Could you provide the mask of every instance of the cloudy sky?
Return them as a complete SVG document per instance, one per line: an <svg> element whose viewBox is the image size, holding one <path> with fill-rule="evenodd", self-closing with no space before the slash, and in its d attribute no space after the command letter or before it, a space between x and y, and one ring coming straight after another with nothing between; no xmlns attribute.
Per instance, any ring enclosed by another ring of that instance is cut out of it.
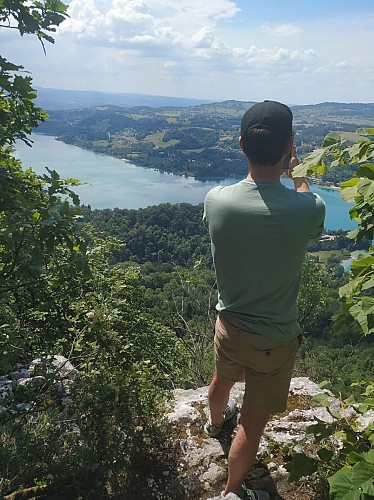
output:
<svg viewBox="0 0 374 500"><path fill-rule="evenodd" d="M21 37L13 30L0 29L1 53L11 61L20 64L32 72L35 85L44 87L134 93L219 100L229 99L255 101L273 99L292 104L306 104L327 101L352 102L374 102L374 0L131 0L72 0L68 2L70 18L61 25L55 36L56 45L47 44L45 57L39 43L31 37Z"/></svg>

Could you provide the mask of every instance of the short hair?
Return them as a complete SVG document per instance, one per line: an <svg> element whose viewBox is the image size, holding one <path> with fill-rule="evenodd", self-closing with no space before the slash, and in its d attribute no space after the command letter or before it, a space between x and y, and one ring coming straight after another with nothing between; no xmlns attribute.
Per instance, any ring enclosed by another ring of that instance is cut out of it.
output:
<svg viewBox="0 0 374 500"><path fill-rule="evenodd" d="M246 156L252 165L257 166L274 166L281 158L284 153L289 138L285 139L275 134L270 130L262 128L252 128L254 129L247 130L242 138L243 151Z"/></svg>

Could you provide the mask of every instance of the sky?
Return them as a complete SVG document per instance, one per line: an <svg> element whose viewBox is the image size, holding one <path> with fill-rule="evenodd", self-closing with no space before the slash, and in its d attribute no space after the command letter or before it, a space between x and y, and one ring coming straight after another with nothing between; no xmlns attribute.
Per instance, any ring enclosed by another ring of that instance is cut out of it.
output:
<svg viewBox="0 0 374 500"><path fill-rule="evenodd" d="M45 57L40 43L32 36L21 37L16 30L0 29L0 53L10 61L19 64L32 73L34 85L52 88L147 94L221 101L229 99L248 101L277 100L290 104L311 104L329 101L344 102L374 102L374 0L109 0L69 0L69 18L56 30L54 45L46 44L47 53Z"/></svg>

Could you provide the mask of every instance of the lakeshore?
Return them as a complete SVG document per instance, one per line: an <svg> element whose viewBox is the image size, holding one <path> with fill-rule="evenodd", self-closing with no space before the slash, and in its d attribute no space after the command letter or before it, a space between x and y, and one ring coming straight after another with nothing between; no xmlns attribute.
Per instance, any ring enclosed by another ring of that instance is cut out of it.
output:
<svg viewBox="0 0 374 500"><path fill-rule="evenodd" d="M81 202L94 208L141 208L162 203L188 203L195 204L202 203L208 191L213 187L219 185L229 185L237 182L240 178L235 178L200 180L182 175L178 175L161 172L155 169L136 166L128 162L57 141L51 136L33 134L32 139L34 143L32 149L19 141L16 146L16 155L23 163L25 167L32 167L38 175L46 173L45 167L54 169L64 178L79 178L83 185L74 187L74 191L79 195ZM326 223L326 229L336 230L340 229L347 230L354 229L357 224L349 218L348 210L352 205L341 199L340 190L313 185L313 191L319 194L324 200L327 206ZM292 180L288 179L281 180L286 186L291 187Z"/></svg>

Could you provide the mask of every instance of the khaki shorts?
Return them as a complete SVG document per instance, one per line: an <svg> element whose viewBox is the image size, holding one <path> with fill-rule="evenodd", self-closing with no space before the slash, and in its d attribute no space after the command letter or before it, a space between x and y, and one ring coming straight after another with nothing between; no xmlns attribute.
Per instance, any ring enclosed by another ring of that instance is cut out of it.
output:
<svg viewBox="0 0 374 500"><path fill-rule="evenodd" d="M217 373L226 378L233 381L245 380L245 390L244 399L249 407L255 409L272 413L282 412L286 410L289 387L297 351L301 341L301 336L287 342L279 342L271 340L259 334L252 332L233 316L219 316L216 322L214 342L215 348L215 360Z"/></svg>

